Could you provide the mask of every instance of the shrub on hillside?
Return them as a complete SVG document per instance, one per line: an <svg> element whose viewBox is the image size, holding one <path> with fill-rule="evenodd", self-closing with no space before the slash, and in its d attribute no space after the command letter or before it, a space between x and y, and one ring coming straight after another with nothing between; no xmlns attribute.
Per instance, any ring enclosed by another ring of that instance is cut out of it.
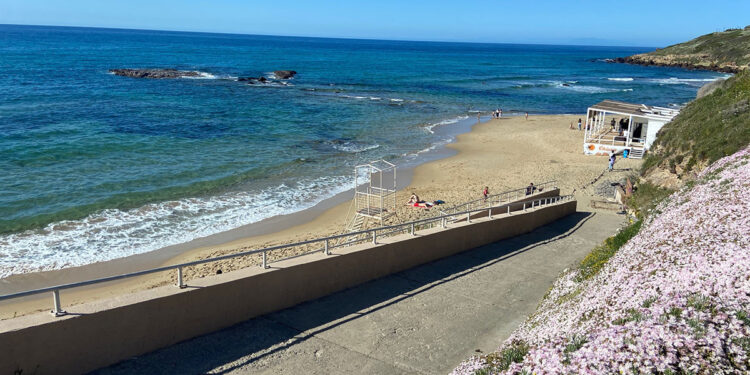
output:
<svg viewBox="0 0 750 375"><path fill-rule="evenodd" d="M709 95L692 101L669 123L660 131L643 165L643 171L646 175L654 167L669 169L671 173L682 174L693 172L697 165L706 165L736 152L750 144L750 71L744 71L730 78L726 83Z"/></svg>

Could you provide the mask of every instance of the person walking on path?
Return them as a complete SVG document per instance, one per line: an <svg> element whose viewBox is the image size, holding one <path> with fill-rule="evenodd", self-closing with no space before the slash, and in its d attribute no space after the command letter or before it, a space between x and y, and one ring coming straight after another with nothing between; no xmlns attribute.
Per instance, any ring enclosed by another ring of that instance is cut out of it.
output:
<svg viewBox="0 0 750 375"><path fill-rule="evenodd" d="M609 164L608 171L612 171L613 169L614 164L616 160L616 157L614 152L612 152L609 159Z"/></svg>

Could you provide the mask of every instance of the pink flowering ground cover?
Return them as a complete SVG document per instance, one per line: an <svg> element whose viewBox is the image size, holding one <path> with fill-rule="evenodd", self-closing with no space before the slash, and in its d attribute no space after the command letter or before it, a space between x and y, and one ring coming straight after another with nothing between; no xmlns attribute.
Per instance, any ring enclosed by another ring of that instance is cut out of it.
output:
<svg viewBox="0 0 750 375"><path fill-rule="evenodd" d="M566 271L556 282L535 313L511 335L496 354L471 358L457 367L454 374L749 374L750 368L750 147L715 162L702 173L696 181L670 197L644 223L640 232L618 251L595 276L582 281L577 270Z"/></svg>

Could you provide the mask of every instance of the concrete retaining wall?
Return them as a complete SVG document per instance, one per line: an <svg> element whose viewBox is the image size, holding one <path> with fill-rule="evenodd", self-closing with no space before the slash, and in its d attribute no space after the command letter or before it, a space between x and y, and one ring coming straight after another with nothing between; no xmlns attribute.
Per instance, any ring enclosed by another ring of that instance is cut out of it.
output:
<svg viewBox="0 0 750 375"><path fill-rule="evenodd" d="M422 231L415 237L408 235L384 239L379 245L363 245L340 249L332 255L317 254L274 263L270 269L251 268L189 282L189 289L165 287L138 293L112 300L69 307L70 315L56 319L46 313L0 322L0 374L13 374L21 370L25 374L69 374L86 372L233 325L251 318L311 300L399 271L527 232L575 212L576 202L570 201L518 214L497 216L491 220L479 219L470 223L454 224L447 230L434 229Z"/></svg>

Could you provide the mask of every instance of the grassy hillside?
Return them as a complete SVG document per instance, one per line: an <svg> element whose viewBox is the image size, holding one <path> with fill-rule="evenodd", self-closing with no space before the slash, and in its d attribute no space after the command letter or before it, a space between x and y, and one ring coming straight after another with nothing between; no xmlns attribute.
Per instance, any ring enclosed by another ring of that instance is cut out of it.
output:
<svg viewBox="0 0 750 375"><path fill-rule="evenodd" d="M707 34L686 42L674 45L645 54L641 54L619 59L616 61L645 65L677 66L694 69L706 69L727 72L737 72L748 69L750 62L750 25L742 29L729 29L725 31Z"/></svg>
<svg viewBox="0 0 750 375"><path fill-rule="evenodd" d="M644 163L643 170L646 179L660 186L675 188L682 184L686 179L690 179L703 167L718 159L736 152L750 143L750 71L745 71L729 79L726 83L709 95L695 100L688 104L673 121L666 125L659 133L655 142Z"/></svg>

